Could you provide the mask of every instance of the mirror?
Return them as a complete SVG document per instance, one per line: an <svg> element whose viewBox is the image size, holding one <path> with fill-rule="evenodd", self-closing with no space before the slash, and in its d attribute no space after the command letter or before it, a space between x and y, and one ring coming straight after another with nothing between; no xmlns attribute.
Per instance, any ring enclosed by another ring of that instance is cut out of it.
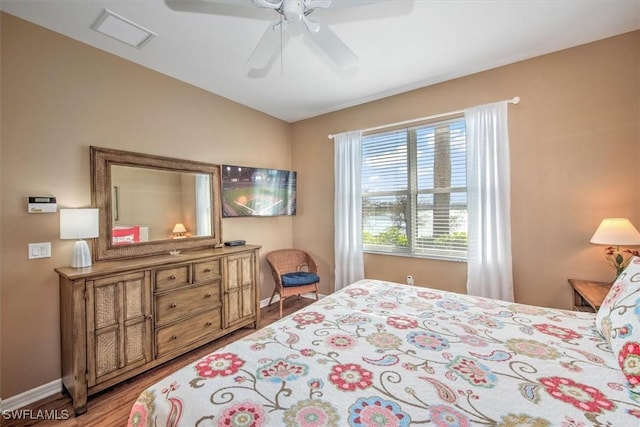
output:
<svg viewBox="0 0 640 427"><path fill-rule="evenodd" d="M92 193L92 202L99 210L100 231L94 252L96 260L127 258L165 253L175 250L186 250L213 246L222 242L221 233L220 174L218 165L96 147L91 147Z"/></svg>

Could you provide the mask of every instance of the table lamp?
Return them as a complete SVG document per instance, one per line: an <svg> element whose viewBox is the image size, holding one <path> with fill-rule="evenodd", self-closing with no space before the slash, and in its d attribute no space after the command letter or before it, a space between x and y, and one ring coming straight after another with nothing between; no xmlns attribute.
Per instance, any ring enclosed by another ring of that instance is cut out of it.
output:
<svg viewBox="0 0 640 427"><path fill-rule="evenodd" d="M92 259L89 247L87 243L84 239L98 237L99 233L98 216L98 209L90 208L85 208L81 209L60 209L60 239L78 239L75 244L73 251L71 262L71 267L76 268L88 267L92 265Z"/></svg>
<svg viewBox="0 0 640 427"><path fill-rule="evenodd" d="M187 231L185 227L182 223L177 223L174 227L172 231L173 235L172 237L175 239L186 238L186 233Z"/></svg>
<svg viewBox="0 0 640 427"><path fill-rule="evenodd" d="M606 257L609 264L616 268L616 277L625 269L630 260L631 256L625 258L620 250L620 246L635 246L640 245L640 233L627 218L604 218L589 242L592 243L610 246L605 251Z"/></svg>

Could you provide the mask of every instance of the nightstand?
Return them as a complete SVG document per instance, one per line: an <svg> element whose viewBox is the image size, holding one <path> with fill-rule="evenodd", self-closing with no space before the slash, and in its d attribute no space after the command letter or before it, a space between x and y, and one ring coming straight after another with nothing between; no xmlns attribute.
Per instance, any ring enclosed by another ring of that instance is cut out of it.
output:
<svg viewBox="0 0 640 427"><path fill-rule="evenodd" d="M574 311L591 312L597 312L600 306L611 288L612 284L608 283L574 279L567 279L573 290L574 296Z"/></svg>

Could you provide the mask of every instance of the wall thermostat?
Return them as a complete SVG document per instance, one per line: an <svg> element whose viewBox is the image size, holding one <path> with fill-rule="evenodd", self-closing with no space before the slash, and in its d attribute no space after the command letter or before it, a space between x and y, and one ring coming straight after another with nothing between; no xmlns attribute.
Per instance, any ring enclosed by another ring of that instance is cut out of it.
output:
<svg viewBox="0 0 640 427"><path fill-rule="evenodd" d="M57 207L56 198L52 196L28 196L28 213L54 213L57 211Z"/></svg>

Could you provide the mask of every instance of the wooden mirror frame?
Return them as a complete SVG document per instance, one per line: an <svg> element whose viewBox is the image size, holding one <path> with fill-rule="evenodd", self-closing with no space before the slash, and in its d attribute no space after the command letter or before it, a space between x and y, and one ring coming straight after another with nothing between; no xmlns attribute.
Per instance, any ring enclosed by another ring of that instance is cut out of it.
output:
<svg viewBox="0 0 640 427"><path fill-rule="evenodd" d="M210 247L214 247L222 243L222 216L220 190L220 165L125 151L91 146L90 150L91 168L91 185L92 205L99 209L99 236L94 243L94 257L97 261L141 257L168 253L175 250L180 251ZM211 216L211 226L212 234L208 236L197 236L186 239L175 239L157 240L127 245L112 245L113 207L111 177L111 165L116 165L164 170L178 172L208 174L211 179L211 201L212 205Z"/></svg>

